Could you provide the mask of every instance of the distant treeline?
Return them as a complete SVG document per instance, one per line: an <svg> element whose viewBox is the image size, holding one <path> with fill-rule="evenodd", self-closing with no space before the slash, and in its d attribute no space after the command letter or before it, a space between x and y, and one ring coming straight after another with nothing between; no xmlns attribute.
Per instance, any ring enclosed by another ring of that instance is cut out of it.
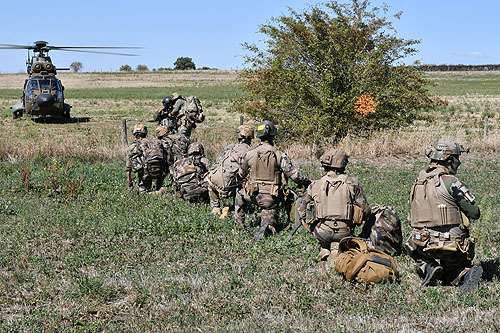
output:
<svg viewBox="0 0 500 333"><path fill-rule="evenodd" d="M465 64L449 65L442 64L440 65L427 64L425 65L421 65L417 66L420 70L425 71L481 71L500 70L500 64L473 65L463 65Z"/></svg>

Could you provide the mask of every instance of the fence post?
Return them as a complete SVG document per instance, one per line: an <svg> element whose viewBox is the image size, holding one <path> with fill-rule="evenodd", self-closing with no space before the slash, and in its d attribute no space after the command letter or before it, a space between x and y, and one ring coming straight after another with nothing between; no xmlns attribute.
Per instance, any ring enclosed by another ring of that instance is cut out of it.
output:
<svg viewBox="0 0 500 333"><path fill-rule="evenodd" d="M243 115L240 115L239 122L240 125L243 125Z"/></svg>
<svg viewBox="0 0 500 333"><path fill-rule="evenodd" d="M127 132L127 128L126 119L122 119L121 122L121 132L122 144L124 148L127 148L128 146Z"/></svg>
<svg viewBox="0 0 500 333"><path fill-rule="evenodd" d="M485 140L488 136L488 116L485 116L484 121L484 138Z"/></svg>

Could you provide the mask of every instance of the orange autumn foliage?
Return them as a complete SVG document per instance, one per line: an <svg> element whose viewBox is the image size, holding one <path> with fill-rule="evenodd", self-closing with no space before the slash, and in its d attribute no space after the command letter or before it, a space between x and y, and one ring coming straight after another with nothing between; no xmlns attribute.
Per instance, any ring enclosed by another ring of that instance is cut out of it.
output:
<svg viewBox="0 0 500 333"><path fill-rule="evenodd" d="M362 117L366 116L368 114L375 113L377 105L373 98L371 94L363 94L359 96L359 97L355 102L355 111Z"/></svg>

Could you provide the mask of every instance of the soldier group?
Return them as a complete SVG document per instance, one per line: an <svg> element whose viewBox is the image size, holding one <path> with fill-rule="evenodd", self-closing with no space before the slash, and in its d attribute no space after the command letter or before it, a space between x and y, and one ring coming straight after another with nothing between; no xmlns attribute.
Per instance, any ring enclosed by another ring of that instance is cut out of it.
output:
<svg viewBox="0 0 500 333"><path fill-rule="evenodd" d="M361 236L368 239L369 245L393 255L399 253L402 246L400 221L394 209L387 206L371 208L357 179L346 174L348 156L343 150L329 149L319 159L326 175L312 182L294 167L289 156L274 146L277 129L271 121L265 121L259 124L255 133L261 144L251 149L254 132L250 126L243 125L238 128L237 135L238 142L225 148L212 166L204 155L203 144L196 142L190 144L189 135L201 117L183 112L184 99L177 94L164 98L164 108L157 113L156 119L161 124L156 130L157 138L147 139L147 128L139 123L134 128L134 142L130 145L126 165L128 184L132 186L130 173L137 172L139 192L152 193L152 181L156 180L156 192L161 193L170 193L163 185L164 178L169 176L176 197L192 201L209 201L214 215L228 216L228 208L221 209L219 198L234 198L234 218L237 225L245 228L246 213L251 205L261 209L261 223L254 235L255 241L276 232L278 210L284 199L284 190L289 178L307 190L301 200L297 212L301 223L318 241L321 248L318 258L320 262L334 263L339 253L339 242L345 238L354 236L355 227L365 223ZM476 287L482 274L481 266L472 266L475 239L469 235L470 220L478 219L480 214L476 200L465 185L457 179L455 175L460 164L459 156L466 151L457 141L441 139L431 144L426 154L431 161L430 167L422 171L411 188L409 200L410 210L408 219L412 230L404 246L406 252L416 261L416 270L424 286L435 285L439 279L445 285L461 286L462 290L467 291ZM381 222L385 211L386 222Z"/></svg>

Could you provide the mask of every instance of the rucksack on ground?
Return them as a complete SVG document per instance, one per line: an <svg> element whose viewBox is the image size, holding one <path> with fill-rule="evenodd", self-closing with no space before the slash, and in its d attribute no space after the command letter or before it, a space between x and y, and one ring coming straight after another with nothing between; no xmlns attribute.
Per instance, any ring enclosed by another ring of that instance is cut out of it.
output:
<svg viewBox="0 0 500 333"><path fill-rule="evenodd" d="M365 238L370 240L373 247L386 253L393 256L401 254L403 242L402 236L401 221L396 211L393 207L384 205L376 205L372 207L372 216L367 220L359 237Z"/></svg>
<svg viewBox="0 0 500 333"><path fill-rule="evenodd" d="M195 122L200 123L204 121L205 117L200 100L195 96L188 96L185 100L185 102L183 108L183 112L186 116L186 117Z"/></svg>
<svg viewBox="0 0 500 333"><path fill-rule="evenodd" d="M335 263L335 269L349 281L355 280L362 283L373 284L385 281L394 281L398 276L397 266L393 258L387 254L379 250L368 247L366 241L360 238L350 237L346 237L340 241L339 247L340 253Z"/></svg>
<svg viewBox="0 0 500 333"><path fill-rule="evenodd" d="M163 149L161 141L157 139L152 138L150 139L144 139L141 141L141 145L144 161L144 171L148 173L152 177L158 177L165 173L166 158L165 153Z"/></svg>

